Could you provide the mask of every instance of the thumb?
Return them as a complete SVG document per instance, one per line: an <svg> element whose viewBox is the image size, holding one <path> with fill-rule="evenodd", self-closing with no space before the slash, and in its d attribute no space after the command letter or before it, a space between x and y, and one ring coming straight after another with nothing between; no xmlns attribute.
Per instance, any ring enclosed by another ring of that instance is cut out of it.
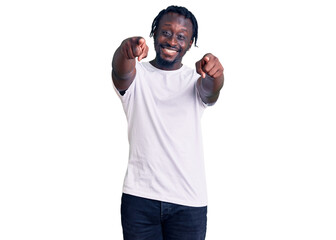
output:
<svg viewBox="0 0 336 240"><path fill-rule="evenodd" d="M205 74L203 70L203 68L202 70L204 64L203 63L204 60L202 59L197 62L196 63L196 69L197 73L201 75L202 78L205 78Z"/></svg>
<svg viewBox="0 0 336 240"><path fill-rule="evenodd" d="M203 64L201 63L199 68L198 71L198 72L201 76L201 78L205 78L206 76L205 72L203 70Z"/></svg>
<svg viewBox="0 0 336 240"><path fill-rule="evenodd" d="M205 78L206 77L206 73L204 72L203 67L209 62L210 58L208 56L204 56L201 62L201 74L202 78Z"/></svg>

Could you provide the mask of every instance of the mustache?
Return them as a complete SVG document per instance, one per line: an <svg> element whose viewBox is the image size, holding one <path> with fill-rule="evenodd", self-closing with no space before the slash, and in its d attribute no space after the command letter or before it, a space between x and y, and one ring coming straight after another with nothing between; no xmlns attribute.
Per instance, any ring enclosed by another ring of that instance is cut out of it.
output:
<svg viewBox="0 0 336 240"><path fill-rule="evenodd" d="M165 44L161 44L160 47L165 48L166 48L177 51L178 52L182 51L181 50L181 49L175 46L171 46L171 45L167 43Z"/></svg>

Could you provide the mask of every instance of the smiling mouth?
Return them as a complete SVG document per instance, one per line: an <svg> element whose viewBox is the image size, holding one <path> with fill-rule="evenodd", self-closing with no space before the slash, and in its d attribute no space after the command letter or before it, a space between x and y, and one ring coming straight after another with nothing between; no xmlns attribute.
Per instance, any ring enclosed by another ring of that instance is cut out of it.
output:
<svg viewBox="0 0 336 240"><path fill-rule="evenodd" d="M171 48L164 47L160 47L162 48L162 51L165 55L172 56L176 55L179 51L175 49Z"/></svg>
<svg viewBox="0 0 336 240"><path fill-rule="evenodd" d="M165 48L164 47L164 51L171 54L177 53L177 51Z"/></svg>

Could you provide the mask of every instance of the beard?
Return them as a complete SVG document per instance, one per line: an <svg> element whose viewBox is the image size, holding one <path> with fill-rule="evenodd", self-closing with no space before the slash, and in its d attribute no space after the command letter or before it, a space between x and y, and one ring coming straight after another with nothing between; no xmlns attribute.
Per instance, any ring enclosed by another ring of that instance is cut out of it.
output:
<svg viewBox="0 0 336 240"><path fill-rule="evenodd" d="M156 36L154 36L154 45L156 53L156 62L161 66L167 68L172 68L177 62L181 62L183 57L185 53L183 53L181 57L181 54L180 56L181 50L179 47L175 47L176 51L179 53L178 56L175 57L175 59L169 60L163 59L160 54L162 54L161 53L160 49L163 48L167 47L171 48L172 47L168 44L159 44L157 40Z"/></svg>
<svg viewBox="0 0 336 240"><path fill-rule="evenodd" d="M156 59L158 64L160 65L168 68L173 66L178 60L176 57L175 59L171 61L163 59L158 51L156 54Z"/></svg>

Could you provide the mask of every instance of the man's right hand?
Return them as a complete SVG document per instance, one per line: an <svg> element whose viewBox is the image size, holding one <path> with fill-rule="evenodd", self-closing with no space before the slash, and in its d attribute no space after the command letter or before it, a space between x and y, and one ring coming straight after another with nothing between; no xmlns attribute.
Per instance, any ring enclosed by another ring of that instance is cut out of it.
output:
<svg viewBox="0 0 336 240"><path fill-rule="evenodd" d="M118 48L115 53L113 57L112 64L112 76L113 82L115 86L119 91L126 91L133 81L135 77L136 73L135 65L135 58L137 57L139 61L147 57L148 51L149 49L144 38L140 37L132 37L124 40Z"/></svg>
<svg viewBox="0 0 336 240"><path fill-rule="evenodd" d="M137 56L139 61L147 57L148 51L149 49L144 38L140 37L132 37L127 39L126 39L122 42L121 47L122 52L126 59L135 59Z"/></svg>

